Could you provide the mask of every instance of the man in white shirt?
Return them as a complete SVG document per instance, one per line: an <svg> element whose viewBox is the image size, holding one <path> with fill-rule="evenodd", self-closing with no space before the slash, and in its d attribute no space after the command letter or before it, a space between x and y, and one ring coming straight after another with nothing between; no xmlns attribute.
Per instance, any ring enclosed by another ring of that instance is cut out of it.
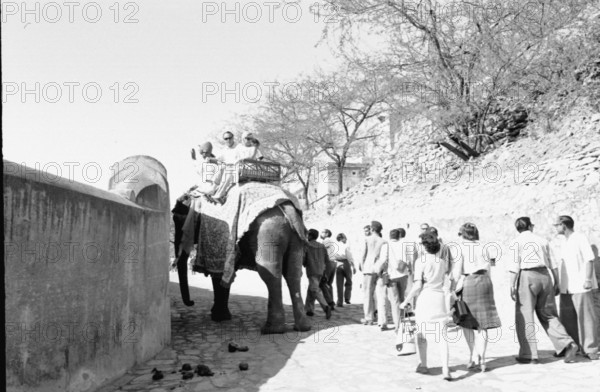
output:
<svg viewBox="0 0 600 392"><path fill-rule="evenodd" d="M225 143L225 147L218 156L217 159L227 164L235 164L237 156L237 149L238 145L235 141L233 133L229 131L225 131L223 135L223 139Z"/></svg>
<svg viewBox="0 0 600 392"><path fill-rule="evenodd" d="M531 332L536 330L531 328L534 324L533 313L535 312L541 325L549 337L556 351L556 356L563 356L566 363L574 362L578 347L559 320L554 297L559 292L557 267L551 260L548 240L532 233L534 226L529 217L521 217L515 221L515 226L519 234L510 248L515 252L515 257L509 268L511 279L511 296L515 303L515 314L516 332L520 347L519 356L515 359L520 363L539 363L537 347L537 339ZM554 284L548 270L551 270L554 280Z"/></svg>
<svg viewBox="0 0 600 392"><path fill-rule="evenodd" d="M214 195L214 199L222 202L230 188L234 186L238 181L238 168L237 163L242 160L247 159L257 159L261 160L264 158L255 144L255 139L252 133L245 131L242 135L242 143L236 144L233 138L233 134L228 131L222 136L226 143L226 148L218 158L226 165L222 170L222 174L219 186Z"/></svg>
<svg viewBox="0 0 600 392"><path fill-rule="evenodd" d="M405 240L406 233L404 229L392 229L389 234L390 240L388 243L388 261L386 271L389 277L389 282L387 286L381 285L377 285L377 294L378 314L382 314L385 318L386 311L385 310L386 299L389 299L391 306L391 312L396 330L400 324L400 305L404 300L412 284L412 273L414 268L414 264L418 255L417 244Z"/></svg>
<svg viewBox="0 0 600 392"><path fill-rule="evenodd" d="M335 277L336 265L334 258L337 248L336 242L331 238L332 234L329 229L323 229L320 234L321 242L325 247L327 251L329 259L329 263L326 265L322 280L321 288L331 310L334 310L335 304L333 293L333 281Z"/></svg>
<svg viewBox="0 0 600 392"><path fill-rule="evenodd" d="M381 237L382 226L380 222L376 221L371 221L371 228L372 234L366 237L366 245L360 261L360 269L363 273L363 302L364 318L361 319L361 323L368 325L374 324L375 302L375 291L378 279L380 279L380 274L383 270L383 266L387 264L387 242ZM382 323L384 319L385 315L378 314L379 318L378 323L381 328L385 328Z"/></svg>
<svg viewBox="0 0 600 392"><path fill-rule="evenodd" d="M561 248L559 256L560 296L560 319L568 333L577 340L583 353L591 360L599 360L598 343L596 335L596 319L593 294L592 290L598 288L598 283L595 276L593 264L595 259L591 246L586 238L582 233L574 232L574 220L569 216L564 215L559 217L554 225L559 235L564 235L565 239L561 244Z"/></svg>
<svg viewBox="0 0 600 392"><path fill-rule="evenodd" d="M336 278L337 294L337 307L343 307L343 303L351 304L352 280L353 275L356 271L352 254L348 245L347 244L347 238L344 233L339 233L336 238L336 251L333 257L336 263L336 270L335 274Z"/></svg>
<svg viewBox="0 0 600 392"><path fill-rule="evenodd" d="M238 144L235 142L233 133L227 130L223 135L223 139L225 142L226 146L217 157L218 161L222 162L220 180L217 188L213 195L214 200L221 202L221 203L225 201L225 197L231 187L235 184L237 175L235 168L235 164L238 159Z"/></svg>

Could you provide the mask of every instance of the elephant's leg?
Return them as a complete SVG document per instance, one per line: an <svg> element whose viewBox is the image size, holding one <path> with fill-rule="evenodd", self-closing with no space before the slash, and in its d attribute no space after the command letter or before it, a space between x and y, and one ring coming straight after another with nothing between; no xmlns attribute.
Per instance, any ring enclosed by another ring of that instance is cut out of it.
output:
<svg viewBox="0 0 600 392"><path fill-rule="evenodd" d="M268 291L268 312L267 321L260 331L265 334L285 333L287 329L285 325L285 317L282 299L282 290L281 285L283 254L287 246L288 240L286 230L285 218L281 215L280 219L269 220L261 224L256 236L256 249L255 256L257 271L267 287Z"/></svg>
<svg viewBox="0 0 600 392"><path fill-rule="evenodd" d="M222 274L212 274L211 277L213 288L214 301L211 310L211 319L218 322L227 320L231 320L232 317L228 307L230 288L223 287L220 282L221 282Z"/></svg>
<svg viewBox="0 0 600 392"><path fill-rule="evenodd" d="M292 231L288 250L285 255L283 269L284 276L287 284L292 302L295 322L295 329L299 331L307 331L311 329L311 324L305 314L301 291L301 283L302 269L304 254L304 248L301 239Z"/></svg>
<svg viewBox="0 0 600 392"><path fill-rule="evenodd" d="M262 265L257 265L257 269L260 276L268 288L268 312L267 321L261 329L261 333L268 334L284 333L288 330L285 325L285 317L282 300L281 279L281 271L279 271L279 275L273 273L274 266Z"/></svg>
<svg viewBox="0 0 600 392"><path fill-rule="evenodd" d="M194 306L194 301L190 300L189 286L188 282L187 269L187 262L189 255L183 249L177 261L177 267L179 280L179 284L183 303L187 306Z"/></svg>

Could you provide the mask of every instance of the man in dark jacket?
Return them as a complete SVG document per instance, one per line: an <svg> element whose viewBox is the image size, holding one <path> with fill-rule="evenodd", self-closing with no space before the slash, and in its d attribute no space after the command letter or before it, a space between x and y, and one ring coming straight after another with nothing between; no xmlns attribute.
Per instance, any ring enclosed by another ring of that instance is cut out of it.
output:
<svg viewBox="0 0 600 392"><path fill-rule="evenodd" d="M309 317L314 315L314 301L317 300L324 310L327 319L331 318L331 310L319 286L327 263L329 263L329 259L327 251L324 245L316 241L319 236L319 232L313 228L308 231L308 238L309 242L306 247L304 265L306 269L309 285L307 292L305 306L306 313Z"/></svg>

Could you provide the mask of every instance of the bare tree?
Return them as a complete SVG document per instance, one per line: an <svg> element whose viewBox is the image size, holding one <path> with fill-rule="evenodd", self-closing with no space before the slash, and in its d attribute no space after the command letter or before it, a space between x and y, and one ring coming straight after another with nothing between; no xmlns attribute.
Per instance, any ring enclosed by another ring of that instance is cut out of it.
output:
<svg viewBox="0 0 600 392"><path fill-rule="evenodd" d="M311 124L307 120L308 116L307 112L310 108L306 106L302 100L292 99L284 95L272 95L266 103L261 106L257 112L244 120L245 127L259 135L262 151L268 159L278 162L284 167L282 182L287 183L300 182L307 209L309 205L309 190L312 182L311 180L315 165L315 159L319 152L317 146L309 140L306 134L312 130Z"/></svg>
<svg viewBox="0 0 600 392"><path fill-rule="evenodd" d="M335 72L329 73L318 72L314 77L321 87L320 93L303 103L308 106L313 129L307 135L307 139L314 143L335 164L337 173L338 193L343 192L343 172L348 158L356 148L368 141L381 136L381 131L378 126L377 118L385 112L386 85L379 78L367 75L359 70L347 67ZM309 81L302 81L303 85L314 83Z"/></svg>
<svg viewBox="0 0 600 392"><path fill-rule="evenodd" d="M546 93L560 76L560 68L548 64L556 48L561 47L559 37L568 29L582 31L581 22L586 12L598 4L593 0L572 0L568 1L548 0L503 2L458 0L452 2L385 0L327 0L331 10L335 10L339 23L326 25L325 36L339 38L338 49L352 63L387 76L396 87L394 102L430 120L441 144L465 160L477 156L502 135L495 120L490 122L490 117L509 106L513 108L518 121L516 130L526 125L527 109L519 106L525 96ZM364 42L356 32L366 30L373 36L384 36L377 42L378 51L366 53L362 48Z"/></svg>

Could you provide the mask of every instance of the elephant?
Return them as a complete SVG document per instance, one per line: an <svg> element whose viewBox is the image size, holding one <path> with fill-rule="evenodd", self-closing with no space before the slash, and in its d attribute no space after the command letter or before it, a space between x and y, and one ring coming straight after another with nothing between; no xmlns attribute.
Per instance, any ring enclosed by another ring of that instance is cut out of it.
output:
<svg viewBox="0 0 600 392"><path fill-rule="evenodd" d="M294 329L298 331L308 331L312 326L305 315L300 284L302 273L305 240L298 235L291 222L296 221L304 228L301 215L290 200L262 212L251 224L248 230L239 241L240 258L235 268L242 266L255 269L268 288L268 310L267 319L260 332L264 334L286 333L285 317L282 299L281 277L285 278L292 301L295 322ZM187 270L188 253L180 247L181 236L185 206L181 203L176 206L178 212L173 215L175 226L175 248L181 252L176 258L182 300L185 305L193 307L194 303L190 298ZM212 320L217 321L230 320L231 316L228 306L230 288L221 284L221 274L210 274L214 292L214 299L211 315ZM261 244L270 244L262 247Z"/></svg>

